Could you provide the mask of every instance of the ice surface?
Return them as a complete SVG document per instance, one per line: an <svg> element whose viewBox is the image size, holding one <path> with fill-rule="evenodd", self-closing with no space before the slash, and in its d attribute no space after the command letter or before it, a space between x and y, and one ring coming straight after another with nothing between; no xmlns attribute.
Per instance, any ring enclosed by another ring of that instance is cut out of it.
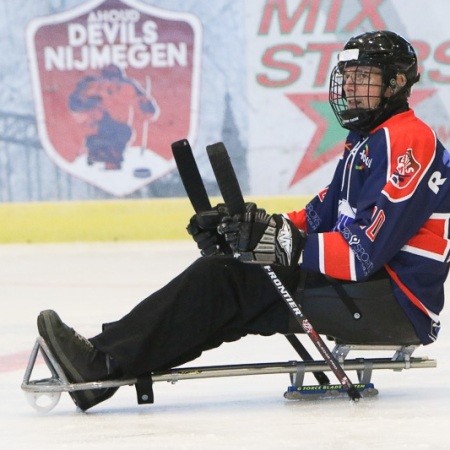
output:
<svg viewBox="0 0 450 450"><path fill-rule="evenodd" d="M59 404L48 414L37 414L28 404L20 388L28 358L37 335L36 316L42 309L56 309L64 321L88 337L98 333L101 323L119 318L140 300L174 276L197 256L195 245L185 242L86 244L18 244L0 246L0 296L2 304L0 354L0 444L2 449L187 449L292 449L303 448L326 449L449 449L450 400L449 371L450 338L449 309L442 316L443 329L436 344L416 350L415 356L427 356L438 361L438 368L401 371L377 371L372 378L380 392L379 398L353 404L346 400L318 401L309 403L291 402L284 399L283 394L289 384L288 375L274 375L181 381L173 385L166 383L155 383L155 405L137 405L133 387L122 387L113 398L85 413L78 412L67 393L63 393ZM273 337L248 337L206 353L190 365L255 362L286 361L297 358L287 341L281 336ZM35 368L38 374L45 366Z"/></svg>

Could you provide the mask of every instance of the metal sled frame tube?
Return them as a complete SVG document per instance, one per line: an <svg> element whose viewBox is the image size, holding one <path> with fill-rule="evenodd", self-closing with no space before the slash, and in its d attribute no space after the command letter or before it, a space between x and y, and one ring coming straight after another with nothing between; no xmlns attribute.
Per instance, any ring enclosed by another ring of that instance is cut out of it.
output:
<svg viewBox="0 0 450 450"><path fill-rule="evenodd" d="M331 371L328 365L324 362L307 363L294 361L292 362L243 364L239 365L205 366L172 369L166 372L153 374L151 378L153 382L167 382L174 383L184 380L255 375L267 375L296 373L299 366L303 366L305 372L313 372L318 370ZM21 389L27 392L67 392L81 390L102 389L137 384L138 378L129 379L70 384L72 383L53 384L51 379L24 382ZM382 369L401 370L409 368L436 368L436 361L431 359L413 358L408 365L405 361L392 361L387 358L369 360L373 363L373 369ZM361 370L365 368L364 363L359 360L347 360L345 366L346 370Z"/></svg>
<svg viewBox="0 0 450 450"><path fill-rule="evenodd" d="M32 350L21 387L24 392L31 393L53 393L70 392L80 390L100 389L130 385L135 385L141 379L135 378L82 383L70 383L60 366L51 353L43 337L38 337ZM260 375L295 374L300 371L305 372L329 371L333 370L326 361L289 361L287 362L257 363L174 368L167 371L152 373L151 378L152 382L166 382L175 383L182 380ZM425 357L409 357L405 359L397 359L393 358L369 358L347 359L341 363L348 370L363 371L369 362L372 370L385 369L399 371L412 368L435 368L437 364L436 360ZM50 379L30 380L39 352L41 353L52 375ZM387 346L386 349L392 350L393 347ZM362 349L367 347L361 346L357 347ZM367 349L374 349L370 345Z"/></svg>

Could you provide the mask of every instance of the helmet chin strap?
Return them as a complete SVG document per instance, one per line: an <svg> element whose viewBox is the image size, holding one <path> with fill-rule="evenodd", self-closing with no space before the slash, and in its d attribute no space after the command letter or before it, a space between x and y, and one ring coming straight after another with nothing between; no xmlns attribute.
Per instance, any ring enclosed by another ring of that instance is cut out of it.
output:
<svg viewBox="0 0 450 450"><path fill-rule="evenodd" d="M341 118L343 121L345 128L366 134L397 113L408 111L409 107L406 97L396 95L391 97L381 96L380 103L377 108L371 110L359 109L349 110L341 112ZM390 90L390 87L385 88Z"/></svg>
<svg viewBox="0 0 450 450"><path fill-rule="evenodd" d="M397 95L402 88L400 88L394 96L388 97L383 97L380 104L378 109L378 113L374 113L373 121L371 124L371 129L376 127L394 115L398 113L407 111L409 108L408 102L406 97L402 95Z"/></svg>

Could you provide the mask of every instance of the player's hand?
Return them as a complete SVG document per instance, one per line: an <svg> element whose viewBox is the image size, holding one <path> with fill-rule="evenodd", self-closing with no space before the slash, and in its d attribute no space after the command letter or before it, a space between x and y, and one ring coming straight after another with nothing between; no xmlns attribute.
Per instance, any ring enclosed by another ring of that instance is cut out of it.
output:
<svg viewBox="0 0 450 450"><path fill-rule="evenodd" d="M231 253L231 249L226 242L224 237L217 233L217 227L223 218L228 215L228 211L224 203L220 203L210 210L195 214L191 218L187 227L188 234L192 236L203 256L209 256L219 254Z"/></svg>
<svg viewBox="0 0 450 450"><path fill-rule="evenodd" d="M208 256L220 254L233 254L232 250L226 240L224 235L218 233L217 228L224 218L230 215L224 203L219 203L210 210L195 214L191 218L187 228L188 233L192 236L203 256ZM245 204L247 211L256 211L257 207L255 203L249 202Z"/></svg>
<svg viewBox="0 0 450 450"><path fill-rule="evenodd" d="M294 266L298 264L306 239L306 234L297 228L290 220L279 214L270 215L261 210L254 212L248 212L242 215L237 215L231 218L224 218L218 230L224 235L226 241L238 259L245 262L264 264L277 264L287 266Z"/></svg>

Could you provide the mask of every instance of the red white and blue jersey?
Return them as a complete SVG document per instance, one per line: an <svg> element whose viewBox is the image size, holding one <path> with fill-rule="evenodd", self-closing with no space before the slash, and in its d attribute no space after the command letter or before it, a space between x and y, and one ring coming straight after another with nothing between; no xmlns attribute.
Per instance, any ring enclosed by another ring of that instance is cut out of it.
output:
<svg viewBox="0 0 450 450"><path fill-rule="evenodd" d="M450 216L450 154L442 145L431 128L415 116L413 110L393 116L366 136L352 131L347 138L343 155L339 162L331 183L301 211L287 214L297 227L308 231L308 236L303 255L302 266L305 270L322 273L338 279L362 281L384 266L391 277L395 296L412 322L418 336L425 345L436 340L440 325L439 315L444 303L444 284L449 268L450 236L449 224Z"/></svg>

